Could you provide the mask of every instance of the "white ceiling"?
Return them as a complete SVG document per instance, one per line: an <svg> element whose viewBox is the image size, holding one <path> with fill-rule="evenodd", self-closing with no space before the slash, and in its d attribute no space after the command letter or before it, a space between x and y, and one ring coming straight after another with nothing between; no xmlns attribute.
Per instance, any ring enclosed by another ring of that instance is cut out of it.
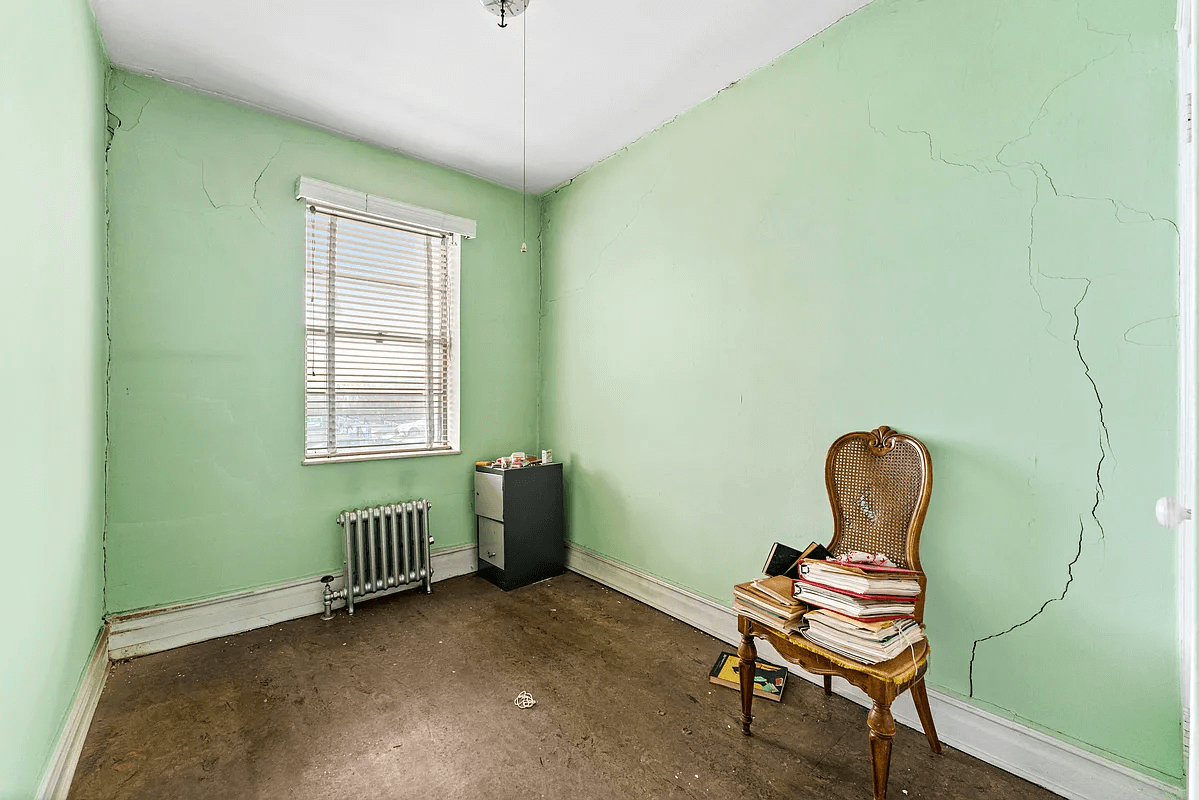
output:
<svg viewBox="0 0 1199 800"><path fill-rule="evenodd" d="M527 187L537 194L559 185L866 4L867 0L743 0L736 3L686 0L532 0L528 11L503 30L477 0L250 0L92 0L112 62L121 68L170 80L516 188L521 187L521 25L527 25Z"/></svg>

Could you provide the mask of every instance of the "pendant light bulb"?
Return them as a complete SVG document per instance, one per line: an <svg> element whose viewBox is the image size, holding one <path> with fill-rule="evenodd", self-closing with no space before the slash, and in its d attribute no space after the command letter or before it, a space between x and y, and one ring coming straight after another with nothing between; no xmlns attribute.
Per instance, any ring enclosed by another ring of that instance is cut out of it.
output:
<svg viewBox="0 0 1199 800"><path fill-rule="evenodd" d="M521 253L527 253L527 244L522 242L521 249Z"/></svg>

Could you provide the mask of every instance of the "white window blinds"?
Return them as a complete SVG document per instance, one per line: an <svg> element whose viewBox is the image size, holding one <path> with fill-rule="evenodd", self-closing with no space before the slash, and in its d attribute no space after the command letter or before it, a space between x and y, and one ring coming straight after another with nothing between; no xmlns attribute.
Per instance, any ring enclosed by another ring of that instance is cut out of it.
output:
<svg viewBox="0 0 1199 800"><path fill-rule="evenodd" d="M455 235L309 203L307 207L306 250L306 430L305 463L389 457L457 450L457 371L456 367L458 242Z"/></svg>

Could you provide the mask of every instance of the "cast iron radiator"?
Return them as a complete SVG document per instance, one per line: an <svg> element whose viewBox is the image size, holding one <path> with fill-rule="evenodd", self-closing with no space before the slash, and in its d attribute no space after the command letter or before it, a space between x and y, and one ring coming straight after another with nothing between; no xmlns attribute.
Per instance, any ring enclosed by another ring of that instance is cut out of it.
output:
<svg viewBox="0 0 1199 800"><path fill-rule="evenodd" d="M331 607L333 601L344 597L349 615L354 613L354 599L408 584L422 582L426 593L431 593L431 577L430 546L434 540L430 534L429 515L431 504L426 500L416 500L403 503L384 505L342 512L336 519L345 530L345 587L337 592L331 589L332 576L324 576L325 619L332 618Z"/></svg>

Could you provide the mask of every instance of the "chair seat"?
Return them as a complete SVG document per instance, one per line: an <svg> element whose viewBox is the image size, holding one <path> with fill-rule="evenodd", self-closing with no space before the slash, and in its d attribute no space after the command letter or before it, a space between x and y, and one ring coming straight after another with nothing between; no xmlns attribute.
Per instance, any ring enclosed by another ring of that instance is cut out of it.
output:
<svg viewBox="0 0 1199 800"><path fill-rule="evenodd" d="M868 676L883 683L903 687L909 684L924 672L929 654L928 641L923 639L893 659L873 665L864 664L845 657L807 639L797 633L785 634L747 617L739 616L740 630L745 633L747 624L751 625L754 634L769 641L784 658L819 674L837 674L856 673Z"/></svg>

